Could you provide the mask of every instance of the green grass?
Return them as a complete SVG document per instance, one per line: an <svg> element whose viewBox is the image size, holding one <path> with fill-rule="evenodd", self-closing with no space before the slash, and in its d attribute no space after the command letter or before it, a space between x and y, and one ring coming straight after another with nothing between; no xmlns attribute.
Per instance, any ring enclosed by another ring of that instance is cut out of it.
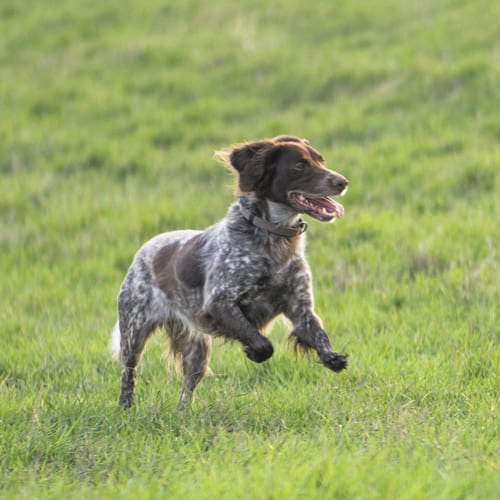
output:
<svg viewBox="0 0 500 500"><path fill-rule="evenodd" d="M499 374L500 368L500 228L500 45L498 39L499 3L490 1L424 0L419 2L277 1L90 2L2 1L0 7L0 434L0 498L381 498L495 498L500 490ZM118 408L120 367L107 356L109 333L116 319L116 294L137 247L158 232L184 227L203 228L222 218L233 197L233 177L212 159L214 151L240 141L258 139L284 133L306 136L326 156L328 166L350 178L345 218L333 226L310 223L307 250L314 275L317 308L337 350L350 353L350 369L340 376L324 370L313 358L295 358L285 341L288 326L278 322L270 334L277 352L261 366L248 362L237 345L216 343L211 366L217 375L201 383L190 417L175 410L181 382L165 353L164 337L154 337L141 364L136 405L129 413Z"/></svg>

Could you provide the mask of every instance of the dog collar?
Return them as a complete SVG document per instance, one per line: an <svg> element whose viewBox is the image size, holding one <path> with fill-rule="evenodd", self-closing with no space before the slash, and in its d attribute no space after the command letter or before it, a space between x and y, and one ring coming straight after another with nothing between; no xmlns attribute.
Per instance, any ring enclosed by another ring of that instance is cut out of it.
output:
<svg viewBox="0 0 500 500"><path fill-rule="evenodd" d="M244 218L250 222L250 224L265 230L270 233L290 238L298 236L305 232L307 228L307 223L303 219L299 219L298 226L294 227L283 227L272 223L262 218L257 216L252 212L240 204L239 205L240 211Z"/></svg>

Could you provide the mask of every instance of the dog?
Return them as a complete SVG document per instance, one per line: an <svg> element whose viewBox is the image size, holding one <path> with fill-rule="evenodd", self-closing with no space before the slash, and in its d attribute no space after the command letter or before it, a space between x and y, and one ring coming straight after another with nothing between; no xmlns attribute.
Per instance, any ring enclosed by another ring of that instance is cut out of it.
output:
<svg viewBox="0 0 500 500"><path fill-rule="evenodd" d="M178 406L182 407L192 401L195 388L207 373L213 336L241 342L247 357L258 364L272 357L273 345L260 331L278 315L283 314L292 322L293 329L289 337L296 349L315 350L324 366L336 372L347 367L347 356L333 351L320 319L315 313L311 271L305 257L304 246L306 224L300 214L306 214L319 221L330 222L343 216L344 210L341 204L330 197L346 193L348 180L343 176L324 167L324 157L305 140L294 136L280 136L272 139L246 143L233 147L227 158L229 166L236 172L239 199L230 207L226 218L203 231L180 230L159 234L143 245L137 253L121 287L118 297L118 321L113 334L115 347L123 364L119 404L128 409L133 403L137 377L137 367L147 340L155 329L163 326L169 337L173 353L182 360L183 384Z"/></svg>

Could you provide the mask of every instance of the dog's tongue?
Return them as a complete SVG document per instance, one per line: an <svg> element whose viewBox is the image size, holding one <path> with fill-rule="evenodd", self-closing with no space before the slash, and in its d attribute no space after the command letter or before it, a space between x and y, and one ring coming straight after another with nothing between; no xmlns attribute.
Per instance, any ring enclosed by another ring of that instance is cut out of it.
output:
<svg viewBox="0 0 500 500"><path fill-rule="evenodd" d="M343 205L338 202L337 201L332 199L328 199L328 200L332 206L333 209L337 215L338 218L341 218L344 214L344 209Z"/></svg>
<svg viewBox="0 0 500 500"><path fill-rule="evenodd" d="M339 219L344 215L344 207L337 201L327 197L323 198L320 198L312 200L316 206L318 206L321 211L324 207L327 212L331 214L335 213Z"/></svg>
<svg viewBox="0 0 500 500"><path fill-rule="evenodd" d="M344 208L339 202L328 197L319 197L315 198L306 196L300 193L292 193L291 198L302 213L305 213L320 221L327 222L333 222L337 216L338 219L344 215Z"/></svg>

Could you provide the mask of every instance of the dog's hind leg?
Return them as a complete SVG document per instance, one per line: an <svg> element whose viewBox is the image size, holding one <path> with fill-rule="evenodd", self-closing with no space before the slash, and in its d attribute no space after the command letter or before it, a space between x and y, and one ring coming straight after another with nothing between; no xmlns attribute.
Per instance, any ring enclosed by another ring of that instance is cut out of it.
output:
<svg viewBox="0 0 500 500"><path fill-rule="evenodd" d="M120 346L120 356L124 366L121 378L121 392L119 402L124 408L129 408L133 405L137 376L137 368L146 343L155 326L144 321L144 317L141 314L133 319L127 320L121 317L119 322L121 335Z"/></svg>
<svg viewBox="0 0 500 500"><path fill-rule="evenodd" d="M185 407L194 399L194 390L209 370L208 366L211 352L211 337L197 332L195 335L188 338L188 342L183 342L181 346L183 375L184 377L182 390L178 405L179 409Z"/></svg>

